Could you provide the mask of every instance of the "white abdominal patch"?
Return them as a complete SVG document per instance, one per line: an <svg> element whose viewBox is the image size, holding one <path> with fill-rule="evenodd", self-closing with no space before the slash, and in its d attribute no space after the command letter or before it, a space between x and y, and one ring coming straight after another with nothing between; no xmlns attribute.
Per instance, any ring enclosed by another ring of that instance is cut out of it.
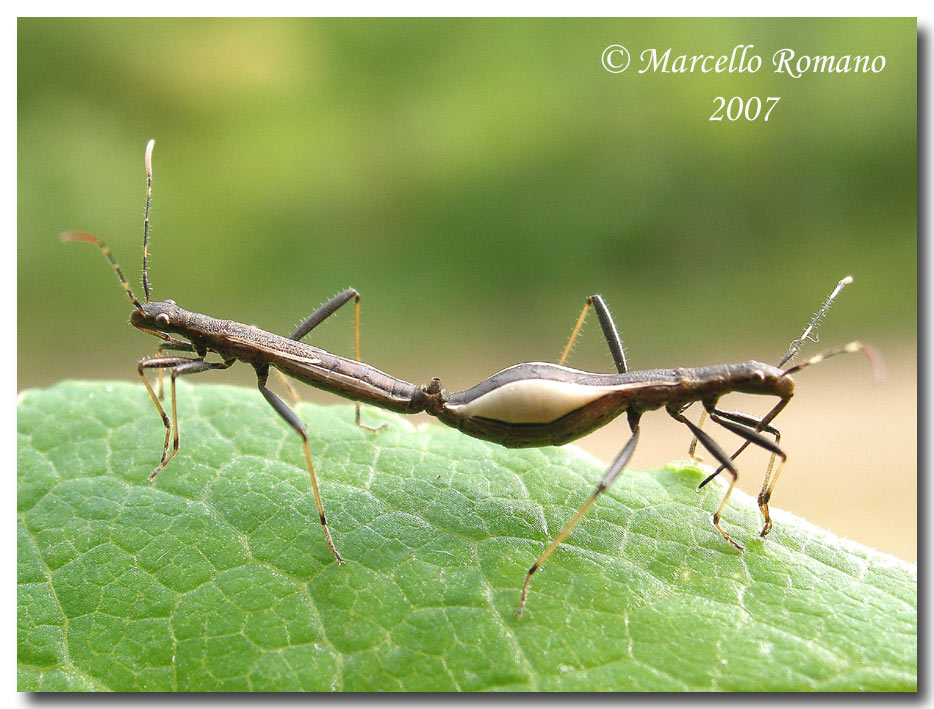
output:
<svg viewBox="0 0 934 709"><path fill-rule="evenodd" d="M543 424L552 422L595 401L611 392L620 390L620 386L603 386L583 385L543 379L528 379L508 383L480 396L466 404L448 407L466 417L478 417L516 424Z"/></svg>

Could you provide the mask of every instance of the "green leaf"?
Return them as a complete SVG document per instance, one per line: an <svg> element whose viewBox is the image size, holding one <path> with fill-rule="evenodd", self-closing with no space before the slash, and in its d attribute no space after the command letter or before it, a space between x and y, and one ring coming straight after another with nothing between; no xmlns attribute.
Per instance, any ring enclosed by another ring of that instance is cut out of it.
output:
<svg viewBox="0 0 934 709"><path fill-rule="evenodd" d="M49 389L24 392L18 406L18 643L19 690L347 690L914 690L916 686L916 567L839 538L778 510L770 538L759 540L760 519L754 500L735 492L724 516L726 528L747 547L743 554L726 544L709 524L724 489L715 483L696 493L703 471L677 464L652 473L625 472L534 578L524 618L514 616L526 569L592 490L604 467L571 447L510 451L435 424L417 429L406 419L367 407L365 421L390 425L376 436L353 425L353 408L301 405L328 519L346 564L339 567L325 546L298 437L252 389L180 385L178 401L182 432L180 452L152 485L146 480L160 456L165 432L143 387L120 383L64 382Z"/></svg>

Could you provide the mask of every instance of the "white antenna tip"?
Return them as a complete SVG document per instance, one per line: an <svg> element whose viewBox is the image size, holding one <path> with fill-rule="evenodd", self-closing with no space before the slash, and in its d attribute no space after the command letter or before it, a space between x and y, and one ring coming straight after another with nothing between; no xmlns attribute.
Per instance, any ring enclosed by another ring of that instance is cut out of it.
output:
<svg viewBox="0 0 934 709"><path fill-rule="evenodd" d="M153 147L154 149L155 139L150 139L146 146L145 157L145 163L147 175L152 176L152 160L151 162Z"/></svg>
<svg viewBox="0 0 934 709"><path fill-rule="evenodd" d="M843 285L848 285L852 283L853 281L853 277L848 275L839 282Z"/></svg>

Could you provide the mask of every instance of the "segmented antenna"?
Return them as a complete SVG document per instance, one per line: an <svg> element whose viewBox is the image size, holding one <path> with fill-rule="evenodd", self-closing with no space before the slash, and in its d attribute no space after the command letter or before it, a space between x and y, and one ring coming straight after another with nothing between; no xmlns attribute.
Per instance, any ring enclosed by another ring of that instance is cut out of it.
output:
<svg viewBox="0 0 934 709"><path fill-rule="evenodd" d="M99 247L110 262L116 273L122 285L136 309L142 311L142 306L131 291L127 281L120 267L106 244L95 236L86 233L78 232L66 232L61 235L62 242L81 241L93 244Z"/></svg>
<svg viewBox="0 0 934 709"><path fill-rule="evenodd" d="M881 357L874 348L864 343L854 341L818 354L803 362L784 371L782 375L788 375L796 373L807 367L817 364L831 357L848 353L863 352L873 369L875 381L881 381L884 375L883 363Z"/></svg>
<svg viewBox="0 0 934 709"><path fill-rule="evenodd" d="M845 286L853 282L852 276L847 276L839 281L837 285L806 328L800 337L792 342L789 350L776 366L781 367L788 361L793 358L802 345L805 340L809 340L813 342L818 342L817 338L811 335L827 313L831 304L843 288Z"/></svg>
<svg viewBox="0 0 934 709"><path fill-rule="evenodd" d="M151 199L152 175L152 153L155 143L154 139L150 139L146 146L145 155L145 165L147 176L147 185L146 204L144 224L143 260L142 265L142 279L145 295L146 303L150 303L150 294L151 288L148 276L148 237Z"/></svg>

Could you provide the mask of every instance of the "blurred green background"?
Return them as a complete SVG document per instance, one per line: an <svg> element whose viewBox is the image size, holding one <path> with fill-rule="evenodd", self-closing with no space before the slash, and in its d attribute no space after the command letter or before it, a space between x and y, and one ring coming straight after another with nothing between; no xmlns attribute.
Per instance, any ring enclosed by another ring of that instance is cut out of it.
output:
<svg viewBox="0 0 934 709"><path fill-rule="evenodd" d="M826 410L794 414L820 449L855 450L873 474L884 463L914 479L916 302L916 25L914 19L698 20L91 20L21 19L18 23L18 376L19 388L46 385L62 378L134 378L137 358L154 353L156 343L126 326L130 305L100 253L85 245L61 245L57 235L68 228L89 231L108 241L137 293L145 188L143 149L155 137L151 275L154 299L173 298L184 307L286 334L322 301L351 284L363 294L363 358L417 384L439 375L450 389L463 388L514 362L557 358L587 295L601 292L613 310L633 368L689 366L754 358L776 362L841 276L855 276L820 333L825 346L859 338L875 343L890 364L889 389L873 389L865 364L827 365L798 379L827 396ZM638 53L651 46L677 54L729 54L737 44L752 44L764 63L757 74L637 74ZM797 80L771 72L770 56L786 46L802 54L886 56L881 74L808 74ZM768 122L708 122L718 96L781 96ZM592 321L569 363L583 368L612 371L605 344ZM319 327L309 341L341 354L353 353L350 311ZM634 65L616 76L600 66L604 47L618 43L629 47ZM251 369L242 366L200 380L252 383ZM836 448L825 429L834 415L848 423ZM679 444L645 466L682 455L689 436L678 429ZM623 433L615 431L603 457L611 455ZM880 431L880 420L891 426L895 440Z"/></svg>

